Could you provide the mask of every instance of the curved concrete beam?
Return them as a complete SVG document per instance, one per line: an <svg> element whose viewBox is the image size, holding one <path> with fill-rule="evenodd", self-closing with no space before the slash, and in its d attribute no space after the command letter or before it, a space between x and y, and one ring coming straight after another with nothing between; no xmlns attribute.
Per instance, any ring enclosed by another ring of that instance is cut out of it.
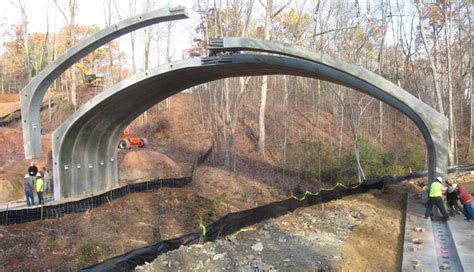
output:
<svg viewBox="0 0 474 272"><path fill-rule="evenodd" d="M138 29L162 22L188 18L183 7L177 7L175 8L165 8L134 16L107 27L83 40L65 52L39 73L26 87L22 89L20 96L21 104L21 110L25 156L28 159L42 157L41 127L40 122L40 112L43 98L48 88L56 78L60 76L63 72L80 59L96 49L118 37Z"/></svg>
<svg viewBox="0 0 474 272"><path fill-rule="evenodd" d="M445 116L393 83L374 73L358 66L352 65L322 53L309 50L306 48L284 43L248 38L242 38L226 37L222 39L217 39L210 42L209 49L215 51L254 51L279 54L298 58L318 63L329 67L333 67L366 82L371 85L383 91L382 96L369 94L383 101L382 97L392 98L398 100L410 108L415 110L421 120L427 127L428 131L423 131L417 121L410 117L420 129L424 137L427 144L428 156L428 174L430 182L437 176L447 179L448 153L448 121Z"/></svg>
<svg viewBox="0 0 474 272"><path fill-rule="evenodd" d="M412 119L421 131L427 144L430 158L436 155L435 149L439 147L438 138L447 133L447 126L440 125L435 127L424 121L422 111L434 111L433 115L437 117L436 112L394 84L384 83L383 87L394 88L395 96L374 85L370 78L364 81L361 67L350 66L359 74L357 76L348 71L321 63L295 58L267 55L234 54L229 56L190 59L160 66L127 79L106 90L88 102L60 126L53 134L53 154L55 182L55 199L95 192L116 186L118 180L117 171L117 145L121 132L125 126L151 106L184 89L207 82L228 77L273 74L288 74L325 80L349 87L377 98L398 109ZM412 107L405 103L407 99L414 99ZM384 79L374 74L383 83ZM430 163L430 169L437 165ZM434 157L435 162L440 158Z"/></svg>

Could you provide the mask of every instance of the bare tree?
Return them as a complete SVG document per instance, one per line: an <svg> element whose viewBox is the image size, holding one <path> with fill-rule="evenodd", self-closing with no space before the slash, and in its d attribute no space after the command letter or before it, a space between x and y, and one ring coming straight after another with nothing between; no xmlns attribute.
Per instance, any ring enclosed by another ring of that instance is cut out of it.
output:
<svg viewBox="0 0 474 272"><path fill-rule="evenodd" d="M144 45L144 71L148 70L149 65L149 61L150 49L152 38L154 32L152 26L151 26L144 28L143 32L145 38ZM154 0L147 0L145 4L144 12L146 12L151 10L155 4ZM143 114L143 120L146 124L148 121L148 113L146 110Z"/></svg>
<svg viewBox="0 0 474 272"><path fill-rule="evenodd" d="M31 61L29 46L28 39L29 39L28 24L28 17L26 11L26 4L22 0L18 0L15 2L11 0L11 4L19 8L21 13L22 22L23 30L23 37L24 57L24 61L25 73L27 81L28 82L30 81L32 76Z"/></svg>
<svg viewBox="0 0 474 272"><path fill-rule="evenodd" d="M474 125L474 111L473 82L474 60L473 50L474 50L472 38L472 31L468 30L468 34L469 46L468 46L470 54L469 55L469 68L468 91L467 95L469 100L469 110L470 114L469 131L469 141L465 157L468 158L472 148ZM472 18L470 12L470 5L466 5L467 14L468 20L468 25L470 30L472 29Z"/></svg>
<svg viewBox="0 0 474 272"><path fill-rule="evenodd" d="M447 69L447 74L448 96L448 106L449 116L448 114L449 122L449 146L448 151L449 159L451 164L457 164L457 156L455 156L456 146L455 128L454 123L453 98L452 74L451 59L451 40L450 30L451 18L450 20L451 7L450 0L446 0L444 9L445 31L445 43L446 53L447 63L446 61Z"/></svg>
<svg viewBox="0 0 474 272"><path fill-rule="evenodd" d="M362 166L361 162L360 153L360 127L362 118L364 114L368 108L375 99L371 98L370 97L368 101L364 96L357 101L357 109L354 105L348 106L345 101L341 100L340 102L346 110L344 111L348 116L350 126L353 138L354 154L356 162L356 166L358 175L358 179L359 183L366 179L365 173Z"/></svg>
<svg viewBox="0 0 474 272"><path fill-rule="evenodd" d="M68 0L68 4L69 18L63 10L58 4L57 0L53 0L56 6L62 15L66 24L69 25L69 37L68 41L70 48L74 45L76 41L75 32L75 21L78 8L77 0ZM73 104L74 112L77 108L76 82L76 70L74 66L70 67L71 77L70 87L71 95L71 103Z"/></svg>
<svg viewBox="0 0 474 272"><path fill-rule="evenodd" d="M136 33L137 32L133 31L130 33L131 51L132 69L132 73L135 74L137 69L136 70L136 65L135 46ZM136 15L136 0L129 0L129 15L132 16Z"/></svg>
<svg viewBox="0 0 474 272"><path fill-rule="evenodd" d="M433 81L435 92L437 99L438 111L444 114L443 100L441 93L440 80L438 75L436 61L432 54L426 37L425 28L423 22L423 4L421 0L416 0L416 5L418 13L419 19L419 28L423 43L430 65L430 69Z"/></svg>
<svg viewBox="0 0 474 272"><path fill-rule="evenodd" d="M259 112L259 134L258 151L261 155L265 156L265 113L267 96L268 82L268 77L263 75L262 79L261 92L261 96ZM291 0L281 7L277 12L273 13L273 0L267 0L266 5L260 0L261 5L265 8L265 13L264 36L265 41L270 39L270 30L272 22L272 18L273 18L283 11L284 8L290 4Z"/></svg>

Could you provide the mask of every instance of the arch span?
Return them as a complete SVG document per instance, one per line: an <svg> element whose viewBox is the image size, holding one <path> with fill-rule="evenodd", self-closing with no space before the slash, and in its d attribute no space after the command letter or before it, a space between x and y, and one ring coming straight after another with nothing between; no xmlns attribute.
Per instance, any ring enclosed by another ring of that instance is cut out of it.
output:
<svg viewBox="0 0 474 272"><path fill-rule="evenodd" d="M394 107L409 117L421 131L427 145L429 160L429 174L432 179L435 174L445 176L447 167L447 119L436 111L394 84L362 68L335 60L326 55L319 55L297 47L269 41L234 38L232 42L251 42L256 44L247 48L231 46L227 48L225 42L216 50L232 50L262 51L281 54L280 56L256 54L236 54L202 58L195 58L171 63L154 68L125 80L106 90L85 104L55 131L53 137L53 152L55 183L55 199L97 191L116 186L118 180L116 154L120 135L125 126L151 106L187 88L207 82L228 77L285 74L307 77L324 80L349 87L374 97Z"/></svg>
<svg viewBox="0 0 474 272"><path fill-rule="evenodd" d="M42 156L41 128L40 123L40 112L43 98L48 88L53 82L58 77L68 68L83 57L94 50L116 38L133 31L150 25L168 21L188 18L183 7L178 7L174 8L165 8L134 16L126 19L107 27L83 40L65 52L52 62L35 77L22 90L20 94L22 123L23 129L23 136L25 155L26 159L36 158Z"/></svg>

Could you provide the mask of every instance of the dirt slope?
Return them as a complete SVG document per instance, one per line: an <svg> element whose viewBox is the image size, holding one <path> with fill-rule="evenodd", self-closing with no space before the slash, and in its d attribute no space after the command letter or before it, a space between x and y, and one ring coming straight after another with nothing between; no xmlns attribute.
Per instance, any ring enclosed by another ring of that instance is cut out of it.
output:
<svg viewBox="0 0 474 272"><path fill-rule="evenodd" d="M199 230L199 222L209 223L226 214L231 206L237 210L244 209L254 204L247 205L249 200L240 194L234 194L230 191L222 190L217 195L209 194L205 197L197 191L195 187L190 188L172 189L167 188L151 193L143 193L130 195L124 198L85 213L67 215L57 220L48 220L18 225L0 226L0 271L15 271L28 269L31 261L35 262L35 269L42 270L53 268L60 270L73 270L148 244L163 239L169 239L190 232ZM255 202L260 203L273 200L271 188L259 187L253 188ZM211 181L199 177L194 181L199 184ZM246 188L247 184L240 184Z"/></svg>
<svg viewBox="0 0 474 272"><path fill-rule="evenodd" d="M401 245L401 229L404 191L403 186L396 186L383 193L377 191L333 201L327 204L303 208L287 215L252 226L244 232L213 242L181 248L158 257L153 263L137 268L137 270L154 271L208 271L209 267L213 271L394 271L398 271Z"/></svg>
<svg viewBox="0 0 474 272"><path fill-rule="evenodd" d="M159 178L163 178L182 177L183 175L181 168L178 164L165 155L158 152L142 149L143 150L129 151L120 151L121 153L125 153L120 163L119 168L120 170L119 175L120 183L134 182L151 180Z"/></svg>
<svg viewBox="0 0 474 272"><path fill-rule="evenodd" d="M15 200L24 197L23 188L23 176L25 175L30 162L34 162L38 167L40 169L48 163L48 158L47 156L41 159L28 161L24 159L22 136L21 130L7 127L0 127L0 147L0 203ZM50 143L50 135L43 135L44 149L45 154L49 154L51 148Z"/></svg>

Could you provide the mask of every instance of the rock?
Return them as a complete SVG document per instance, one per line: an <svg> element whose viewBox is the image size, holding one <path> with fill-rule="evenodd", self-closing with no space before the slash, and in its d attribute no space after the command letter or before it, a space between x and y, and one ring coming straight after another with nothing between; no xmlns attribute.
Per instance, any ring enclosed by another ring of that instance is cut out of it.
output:
<svg viewBox="0 0 474 272"><path fill-rule="evenodd" d="M263 249L263 244L260 242L257 243L251 247L254 251L256 251L261 252Z"/></svg>
<svg viewBox="0 0 474 272"><path fill-rule="evenodd" d="M204 266L203 262L201 259L196 266L195 269L198 270L203 268Z"/></svg>
<svg viewBox="0 0 474 272"><path fill-rule="evenodd" d="M261 235L268 239L269 237L270 239L270 233L268 231L264 230L260 230L258 233L260 234L258 235Z"/></svg>
<svg viewBox="0 0 474 272"><path fill-rule="evenodd" d="M351 214L352 217L356 218L360 218L361 214L361 212L359 211L352 211Z"/></svg>
<svg viewBox="0 0 474 272"><path fill-rule="evenodd" d="M231 235L227 237L227 240L234 244L234 245L238 245L240 244L237 240L236 236L235 235Z"/></svg>
<svg viewBox="0 0 474 272"><path fill-rule="evenodd" d="M212 259L215 261L221 259L223 259L227 253L222 253L220 254L216 254L215 257L214 255Z"/></svg>
<svg viewBox="0 0 474 272"><path fill-rule="evenodd" d="M201 244L195 244L190 246L192 248L202 248L205 246Z"/></svg>

